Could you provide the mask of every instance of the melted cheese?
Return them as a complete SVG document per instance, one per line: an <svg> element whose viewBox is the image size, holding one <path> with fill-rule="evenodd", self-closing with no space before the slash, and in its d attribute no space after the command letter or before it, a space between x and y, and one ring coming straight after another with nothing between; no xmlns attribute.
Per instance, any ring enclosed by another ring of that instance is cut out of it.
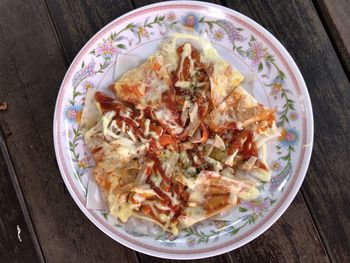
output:
<svg viewBox="0 0 350 263"><path fill-rule="evenodd" d="M110 130L112 129L109 129L109 126L112 120L116 114L114 111L109 111L111 112L107 112L102 118L102 127L103 135L106 137L118 138L119 137Z"/></svg>
<svg viewBox="0 0 350 263"><path fill-rule="evenodd" d="M183 50L181 54L180 67L178 74L178 78L180 78L180 73L182 72L183 68L183 66L185 58L188 58L190 62L189 72L192 77L194 74L194 62L191 56L192 49L191 44L187 43L186 42L183 46Z"/></svg>
<svg viewBox="0 0 350 263"><path fill-rule="evenodd" d="M183 128L177 123L175 121L173 117L173 115L169 109L165 107L161 107L163 108L158 109L155 113L156 118L160 121L164 123L166 123L170 130L175 134L180 134L183 130Z"/></svg>
<svg viewBox="0 0 350 263"><path fill-rule="evenodd" d="M265 170L260 168L255 168L251 170L250 173L252 175L260 180L264 182L269 182L271 179L271 172L270 170L268 171Z"/></svg>
<svg viewBox="0 0 350 263"><path fill-rule="evenodd" d="M189 198L189 201L196 204L200 204L204 203L206 199L204 195L205 193L201 191L197 191L199 190L195 191L192 191Z"/></svg>
<svg viewBox="0 0 350 263"><path fill-rule="evenodd" d="M252 200L256 199L259 195L259 191L255 188L251 188L246 191L242 191L238 193L237 192L237 197L238 197L244 200Z"/></svg>
<svg viewBox="0 0 350 263"><path fill-rule="evenodd" d="M192 177L187 177L181 174L182 175L178 175L176 178L177 181L182 183L182 184L186 186L190 189L193 189L195 185L195 179Z"/></svg>
<svg viewBox="0 0 350 263"><path fill-rule="evenodd" d="M233 166L234 159L236 156L238 152L238 149L236 150L230 155L226 158L225 163L225 164L229 166Z"/></svg>
<svg viewBox="0 0 350 263"><path fill-rule="evenodd" d="M192 83L193 82L187 81L177 81L175 84L176 87L178 87L187 89L191 87Z"/></svg>
<svg viewBox="0 0 350 263"><path fill-rule="evenodd" d="M144 134L146 138L149 134L150 122L150 120L149 119L145 119L144 126L145 124L145 127Z"/></svg>
<svg viewBox="0 0 350 263"><path fill-rule="evenodd" d="M204 158L206 162L213 166L213 169L218 172L219 170L220 172L223 168L222 164L220 164L222 163L212 158L205 156Z"/></svg>
<svg viewBox="0 0 350 263"><path fill-rule="evenodd" d="M116 214L112 214L117 217L121 220L121 221L125 223L128 219L133 213L132 211L131 204L127 203L122 203L119 208Z"/></svg>

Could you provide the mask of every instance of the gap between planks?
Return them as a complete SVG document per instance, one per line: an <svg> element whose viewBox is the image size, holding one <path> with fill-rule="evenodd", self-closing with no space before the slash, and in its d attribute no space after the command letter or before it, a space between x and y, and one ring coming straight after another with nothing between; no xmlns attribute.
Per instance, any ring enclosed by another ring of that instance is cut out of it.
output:
<svg viewBox="0 0 350 263"><path fill-rule="evenodd" d="M64 55L65 60L68 68L70 62L73 60L69 59L68 54L65 48L64 47L62 39L59 32L58 33L57 27L55 23L55 21L52 16L46 0L42 0L45 4L45 8L50 20L51 20L51 25L54 32L57 38L57 41L60 49ZM314 219L311 213L310 212L309 207L306 201L305 202L305 197L302 191L301 190L302 198L303 202L304 202L307 209L312 218L312 222L314 225L318 235L320 236L319 230L315 224ZM130 2L134 8L135 8L139 7L136 5L134 0L130 0ZM140 263L142 261L138 252L136 252L137 258ZM222 5L227 7L226 1L223 0L221 1ZM325 243L324 243L322 238L321 237L321 241L324 247L325 247ZM326 250L328 257L329 255L327 248ZM328 33L327 31L327 33L329 38L331 39Z"/></svg>
<svg viewBox="0 0 350 263"><path fill-rule="evenodd" d="M45 10L46 13L50 22L51 27L54 34L56 38L56 42L58 46L58 49L61 50L62 55L66 65L67 71L69 67L73 60L72 58L72 60L69 58L67 50L66 50L61 36L59 32L56 24L54 18L53 20L52 14L48 5L47 0L42 0ZM136 255L136 260L140 263L142 262L138 251L133 251ZM36 236L36 241L35 245L38 245L40 249L41 255L43 259L42 263L43 262L45 262L41 249L40 245ZM135 3L131 0L130 1L131 3L134 8L136 8ZM23 199L23 194L22 197ZM34 230L33 226L32 227Z"/></svg>
<svg viewBox="0 0 350 263"><path fill-rule="evenodd" d="M326 20L324 12L321 9L320 4L316 1L318 0L310 0L316 12L317 13L321 23L324 28L329 40L331 43L340 63L349 81L350 81L350 69L346 63L346 59L342 53L339 46L342 43L337 44L337 40L336 40L334 35L331 32L331 26ZM350 53L346 55L350 56ZM350 28L349 30L349 35L350 33ZM346 51L347 50L343 51L346 52Z"/></svg>
<svg viewBox="0 0 350 263"><path fill-rule="evenodd" d="M49 21L50 21L50 25L54 34L56 38L56 42L58 46L58 48L61 52L67 69L69 68L71 62L69 59L68 54L63 44L63 42L61 37L58 31L57 27L53 18L47 2L46 0L42 0L45 11Z"/></svg>
<svg viewBox="0 0 350 263"><path fill-rule="evenodd" d="M13 165L4 139L2 135L1 128L0 126L0 149L2 154L4 158L10 175L11 181L14 187L18 201L20 205L28 230L30 234L36 251L40 262L46 262L39 241L28 209L19 182Z"/></svg>
<svg viewBox="0 0 350 263"><path fill-rule="evenodd" d="M336 262L332 254L331 252L330 254L331 249L328 247L327 242L324 242L325 237L324 236L322 232L319 228L315 222L314 216L311 212L309 208L310 205L308 201L307 203L307 197L302 190L302 188L300 188L299 191L301 195L301 198L311 219L311 221L313 225L317 235L319 239L320 240L325 252L327 253L327 255L331 262ZM232 9L227 4L226 0L221 0L223 6ZM326 29L328 37L330 38L329 32ZM323 23L322 18L321 20L324 27L326 26ZM313 2L316 1L314 0L310 0ZM316 10L319 15L320 17L318 10ZM334 43L331 44L334 46ZM314 5L315 8L315 4L313 3ZM339 56L338 52L337 55Z"/></svg>
<svg viewBox="0 0 350 263"><path fill-rule="evenodd" d="M326 238L322 230L319 228L314 219L314 217L312 213L309 208L310 205L311 207L311 202L309 201L307 196L302 188L300 188L299 191L301 194L301 198L304 203L305 206L310 218L312 219L311 221L315 230L319 240L320 240L324 250L326 253L328 257L331 262L337 262L337 261L334 257L332 252L331 254L331 249L328 245L328 242L324 242L325 239L326 241Z"/></svg>

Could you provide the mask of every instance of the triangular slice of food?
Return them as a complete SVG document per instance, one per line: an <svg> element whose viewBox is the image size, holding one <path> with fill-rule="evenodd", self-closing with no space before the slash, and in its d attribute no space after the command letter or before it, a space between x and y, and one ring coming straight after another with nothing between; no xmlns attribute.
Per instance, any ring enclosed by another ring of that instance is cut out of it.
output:
<svg viewBox="0 0 350 263"><path fill-rule="evenodd" d="M245 200L252 200L258 197L259 192L255 187L254 181L248 179L243 181L233 177L228 177L215 172L205 171L200 173L194 185L189 194L188 206L185 210L185 213L179 219L180 227L185 228L190 226L205 219L213 216L236 205L239 198Z"/></svg>
<svg viewBox="0 0 350 263"><path fill-rule="evenodd" d="M160 52L156 52L154 55L150 56L144 64L126 73L114 84L110 86L115 92L118 98L136 105L144 106L157 107L161 102L161 97L163 93L169 90L169 86L171 82L171 77L168 71L167 66L165 63L164 56Z"/></svg>
<svg viewBox="0 0 350 263"><path fill-rule="evenodd" d="M240 86L238 86L218 105L210 112L205 121L212 130L219 132L228 128L232 128L241 129L246 128L264 130L272 126L275 119L275 110L267 108L257 102L257 100Z"/></svg>

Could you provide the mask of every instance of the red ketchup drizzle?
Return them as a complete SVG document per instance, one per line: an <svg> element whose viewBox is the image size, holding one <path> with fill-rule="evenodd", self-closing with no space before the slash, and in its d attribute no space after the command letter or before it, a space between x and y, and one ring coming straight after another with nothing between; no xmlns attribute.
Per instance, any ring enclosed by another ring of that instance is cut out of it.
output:
<svg viewBox="0 0 350 263"><path fill-rule="evenodd" d="M175 206L171 204L171 200L168 195L163 192L160 188L156 186L150 178L150 177L151 176L147 177L146 181L160 198L162 204L167 206L174 212L175 212L180 208L177 206Z"/></svg>
<svg viewBox="0 0 350 263"><path fill-rule="evenodd" d="M120 112L119 111L122 107L121 103L119 103L112 98L107 96L104 94L100 92L96 92L95 97L96 100L100 105L103 111L105 112L113 110Z"/></svg>
<svg viewBox="0 0 350 263"><path fill-rule="evenodd" d="M146 183L148 183L155 192L159 197L161 200L162 204L167 206L175 213L174 216L171 221L172 222L178 218L181 214L181 209L179 206L171 204L171 200L168 195L163 192L161 188L157 187L150 178L150 177L152 173L152 169L151 168L147 168L145 172L147 176ZM153 169L154 170L158 172L161 176L163 180L162 179L161 185L161 187L164 182L165 186L165 187L163 185L163 189L164 189L166 186L169 193L172 188L171 185L171 180L166 176L164 171L158 158L151 152L150 151L147 155L148 158L154 162Z"/></svg>
<svg viewBox="0 0 350 263"><path fill-rule="evenodd" d="M179 72L179 71L181 67L181 61L178 62L177 68L174 75L173 74L172 82L174 87L175 87L176 93L178 95L189 95L193 92L187 89L183 89L176 87L175 86L175 84L178 80L183 81L191 81L192 79L191 75L189 71L190 65L190 61L189 57L184 58L181 72ZM194 65L196 69L198 71L198 67L202 67L204 66L200 61L200 55L198 51L194 48L192 46L191 51L191 57L194 61ZM177 47L177 54L179 58L180 58L183 51L183 47L184 45ZM202 78L198 80L201 82ZM198 72L201 73L201 71Z"/></svg>
<svg viewBox="0 0 350 263"><path fill-rule="evenodd" d="M136 123L131 119L126 117L120 116L120 111L124 109L125 110L129 109L130 111L131 109L130 117L132 117L136 116L136 114L135 110L112 98L107 96L104 94L100 92L96 92L95 97L96 100L100 105L103 112L112 111L112 110L116 112L116 114L115 118L118 122L120 125L120 121L124 121L133 131L135 134L141 137L143 136L143 132L138 128Z"/></svg>
<svg viewBox="0 0 350 263"><path fill-rule="evenodd" d="M181 120L177 105L175 101L175 92L174 87L170 86L168 92L164 92L162 95L162 101L166 107L172 113L174 120L177 124L181 125Z"/></svg>
<svg viewBox="0 0 350 263"><path fill-rule="evenodd" d="M256 163L257 167L266 171L270 170L268 168L268 167L259 160L257 160Z"/></svg>
<svg viewBox="0 0 350 263"><path fill-rule="evenodd" d="M244 130L243 131L239 133L232 139L231 144L228 150L228 154L232 154L234 151L238 149L238 151L241 155L244 161L248 160L251 156L257 156L257 148L254 142L253 141L253 132Z"/></svg>
<svg viewBox="0 0 350 263"><path fill-rule="evenodd" d="M165 171L164 171L158 158L153 154L149 152L147 155L148 158L154 162L154 167L158 172L161 176L163 180L167 185L171 185L171 181L170 178L165 175Z"/></svg>
<svg viewBox="0 0 350 263"><path fill-rule="evenodd" d="M114 118L119 119L125 122L134 132L135 133L139 136L141 137L143 136L143 132L138 128L134 121L129 118L124 117L120 116L117 116Z"/></svg>
<svg viewBox="0 0 350 263"><path fill-rule="evenodd" d="M243 160L247 160L252 156L257 156L257 148L254 142L253 141L253 132L251 131L249 131L247 137L247 138L244 143L242 148L241 153Z"/></svg>
<svg viewBox="0 0 350 263"><path fill-rule="evenodd" d="M149 149L147 154L148 158L151 154L152 156L155 155L159 155L160 153L160 151L157 146L155 139L153 137L149 137L148 141L149 143Z"/></svg>

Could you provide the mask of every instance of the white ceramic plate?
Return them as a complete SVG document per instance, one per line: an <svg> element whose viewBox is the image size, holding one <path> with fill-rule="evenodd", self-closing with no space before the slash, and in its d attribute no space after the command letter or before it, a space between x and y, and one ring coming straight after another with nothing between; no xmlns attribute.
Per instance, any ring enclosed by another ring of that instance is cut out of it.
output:
<svg viewBox="0 0 350 263"><path fill-rule="evenodd" d="M97 33L81 50L66 73L57 100L54 119L54 137L56 154L60 170L65 183L74 200L87 217L101 230L115 240L124 245L140 252L155 256L176 259L188 259L208 257L224 253L244 245L264 232L280 217L290 204L301 186L310 160L313 140L313 119L311 103L307 89L299 70L290 55L277 39L255 22L243 15L228 8L202 2L172 1L146 6L126 14L110 23ZM93 162L82 138L79 124L86 91L89 87L104 91L120 73L118 69L118 59L125 59L127 54L145 59L158 48L159 42L167 36L167 29L173 25L180 25L197 32L207 32L208 36L221 55L251 80L251 92L259 101L267 106L278 108L278 124L282 130L282 135L268 145L269 153L268 161L273 171L272 180L261 188L261 196L255 201L241 203L235 210L230 221L207 221L185 231L175 240L171 241L164 236L157 239L127 231L106 212L86 209L86 190Z"/></svg>

